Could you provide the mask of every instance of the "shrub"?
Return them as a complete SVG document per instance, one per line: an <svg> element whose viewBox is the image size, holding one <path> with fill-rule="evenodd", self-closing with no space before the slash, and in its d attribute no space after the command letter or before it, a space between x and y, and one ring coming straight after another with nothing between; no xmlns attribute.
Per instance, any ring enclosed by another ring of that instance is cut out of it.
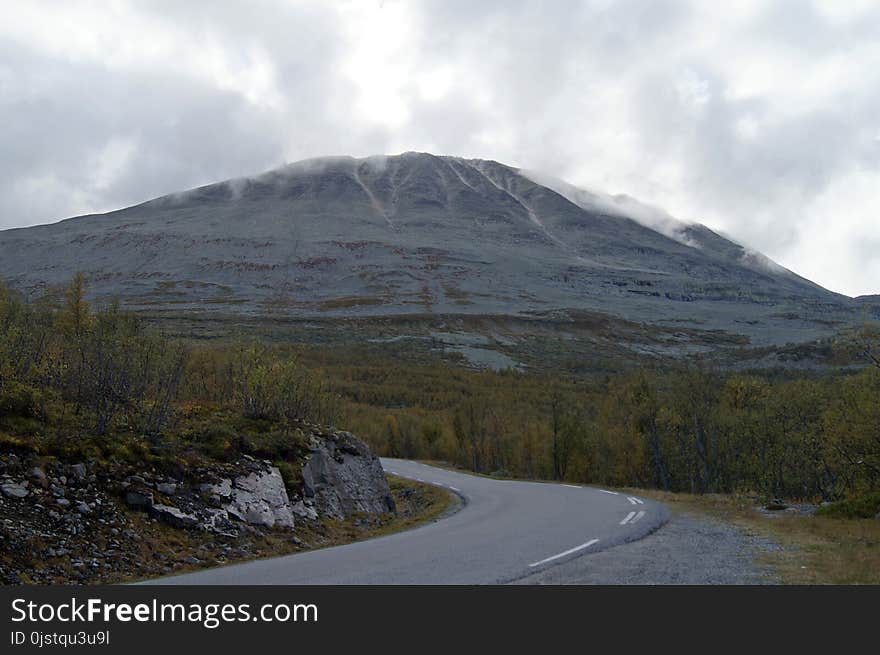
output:
<svg viewBox="0 0 880 655"><path fill-rule="evenodd" d="M278 468L288 492L296 495L300 495L303 483L302 470L299 465L283 460L275 460L274 465Z"/></svg>
<svg viewBox="0 0 880 655"><path fill-rule="evenodd" d="M866 518L873 518L880 513L880 493L874 493L833 503L818 508L817 515L833 518L849 519Z"/></svg>
<svg viewBox="0 0 880 655"><path fill-rule="evenodd" d="M285 431L265 431L245 435L242 439L242 451L255 457L273 460L275 459L292 460L304 454L307 449L306 441L303 435L298 432L289 433Z"/></svg>
<svg viewBox="0 0 880 655"><path fill-rule="evenodd" d="M217 423L192 436L192 440L198 448L208 456L217 459L228 459L237 450L239 438L235 430L227 424L223 423Z"/></svg>
<svg viewBox="0 0 880 655"><path fill-rule="evenodd" d="M41 414L41 395L39 391L29 386L16 381L10 381L5 384L0 392L0 417L10 417L39 418Z"/></svg>

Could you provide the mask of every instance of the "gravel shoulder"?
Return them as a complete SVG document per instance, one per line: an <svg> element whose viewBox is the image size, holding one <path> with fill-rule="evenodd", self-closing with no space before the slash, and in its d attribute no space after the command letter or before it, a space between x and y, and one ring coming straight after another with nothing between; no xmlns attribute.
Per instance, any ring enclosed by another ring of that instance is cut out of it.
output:
<svg viewBox="0 0 880 655"><path fill-rule="evenodd" d="M593 554L585 555L518 580L516 584L692 585L715 584L735 585L778 584L780 579L767 566L760 563L761 556L780 549L779 545L763 537L748 534L740 528L713 518L677 510L663 527L642 539Z"/></svg>

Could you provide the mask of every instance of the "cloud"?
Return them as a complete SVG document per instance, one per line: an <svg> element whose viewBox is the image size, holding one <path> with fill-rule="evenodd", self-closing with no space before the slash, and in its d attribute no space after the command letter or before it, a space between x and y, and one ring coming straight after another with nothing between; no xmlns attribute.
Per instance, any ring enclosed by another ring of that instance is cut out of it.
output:
<svg viewBox="0 0 880 655"><path fill-rule="evenodd" d="M247 4L208 2L49 2L14 0L4 3L0 47L0 227L25 225L119 207L217 180L251 175L285 162L326 155L366 155L417 150L493 159L569 181L613 200L623 194L646 205L665 209L659 216L707 224L827 287L850 294L880 292L880 224L876 212L880 179L880 7L870 2L751 1L726 5L688 0L601 0L543 3L520 0L325 3L300 0L261 0Z"/></svg>
<svg viewBox="0 0 880 655"><path fill-rule="evenodd" d="M701 246L689 236L687 230L688 224L673 217L661 209L643 203L624 194L612 196L601 191L583 189L538 171L523 171L522 173L531 180L558 193L574 204L588 210L631 219L685 245L696 248Z"/></svg>

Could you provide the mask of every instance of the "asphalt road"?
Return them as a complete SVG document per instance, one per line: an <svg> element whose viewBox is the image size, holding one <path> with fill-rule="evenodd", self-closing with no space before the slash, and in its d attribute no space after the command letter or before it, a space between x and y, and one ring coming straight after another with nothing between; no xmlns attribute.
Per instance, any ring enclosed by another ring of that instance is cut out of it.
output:
<svg viewBox="0 0 880 655"><path fill-rule="evenodd" d="M445 470L406 460L382 459L385 470L397 475L445 487L458 494L465 502L458 512L434 522L414 529L358 543L211 569L150 581L159 584L494 584L514 582L588 553L595 553L645 536L667 521L669 513L663 505L625 494L585 486L497 480Z"/></svg>

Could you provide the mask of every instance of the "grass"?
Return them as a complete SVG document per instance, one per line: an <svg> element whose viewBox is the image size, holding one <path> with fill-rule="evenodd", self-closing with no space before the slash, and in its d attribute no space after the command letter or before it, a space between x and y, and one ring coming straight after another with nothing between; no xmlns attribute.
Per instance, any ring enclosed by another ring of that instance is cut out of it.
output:
<svg viewBox="0 0 880 655"><path fill-rule="evenodd" d="M382 536L414 528L438 519L453 509L458 498L450 492L440 487L395 476L386 475L397 506L397 513L393 515L366 515L345 521L324 521L319 532L324 541L321 547L333 546ZM303 533L301 537L306 538Z"/></svg>
<svg viewBox="0 0 880 655"><path fill-rule="evenodd" d="M415 460L423 464L451 471L488 479L503 480L508 480L547 484L558 484L561 482L556 480L537 478L530 478L518 476L514 476L507 473L487 473L475 472L469 469L461 467L446 461L425 459L420 459ZM579 484L573 482L571 484Z"/></svg>
<svg viewBox="0 0 880 655"><path fill-rule="evenodd" d="M870 519L880 515L880 492L845 500L820 507L817 513L822 516L833 518L848 519Z"/></svg>
<svg viewBox="0 0 880 655"><path fill-rule="evenodd" d="M765 553L760 556L761 563L769 565L785 584L880 584L880 520L863 518L849 519L818 515L787 515L782 513L766 514L757 510L758 503L753 497L734 495L695 495L639 489L631 491L665 503L675 510L701 514L735 525L747 533L763 536L782 546L780 550Z"/></svg>

